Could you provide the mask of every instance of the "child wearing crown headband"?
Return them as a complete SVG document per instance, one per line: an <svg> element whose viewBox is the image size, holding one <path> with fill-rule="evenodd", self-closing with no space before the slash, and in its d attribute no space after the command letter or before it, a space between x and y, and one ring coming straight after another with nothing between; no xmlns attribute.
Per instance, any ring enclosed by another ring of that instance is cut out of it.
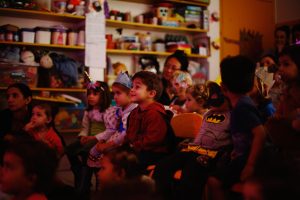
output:
<svg viewBox="0 0 300 200"><path fill-rule="evenodd" d="M197 197L201 200L202 193L208 173L219 165L223 165L224 159L227 159L229 154L231 142L229 131L230 117L229 104L225 99L218 84L214 82L208 82L206 85L202 84L198 84L188 88L187 95L186 108L188 112L196 112L203 115L202 125L195 139L191 143L180 144L182 148L181 151L174 154L161 161L155 168L154 177L158 187L158 189L166 199L175 199L174 192L172 189L173 177L177 170L181 169L182 173L178 188L175 188L176 192L176 199L194 199ZM207 112L203 113L206 109L204 107L210 108ZM196 151L200 148L205 151ZM216 156L212 156L215 152Z"/></svg>
<svg viewBox="0 0 300 200"><path fill-rule="evenodd" d="M109 88L106 82L98 81L91 81L87 86L87 107L84 113L82 124L82 129L77 138L74 142L67 146L65 150L71 165L71 169L74 174L75 186L79 196L88 194L90 187L90 181L94 170L86 165L89 151L98 141L97 137L99 137L95 135L114 133L116 129L117 120L115 120L115 115L116 107L110 107L111 101L111 96Z"/></svg>
<svg viewBox="0 0 300 200"><path fill-rule="evenodd" d="M171 83L172 81L172 86L175 97L172 100L170 106L172 110L173 111L178 114L181 113L186 112L185 109L186 95L186 91L191 85L192 87L192 80L191 76L188 72L180 71L179 70L174 73Z"/></svg>
<svg viewBox="0 0 300 200"><path fill-rule="evenodd" d="M101 134L97 135L98 143L90 151L89 155L88 164L90 167L94 167L99 168L100 166L100 155L104 152L108 151L119 146L123 143L124 138L126 134L127 122L127 118L132 110L138 105L134 103L131 103L130 96L130 90L132 86L132 82L127 72L123 73L120 73L117 78L112 85L112 90L114 97L114 99L118 107L115 113L115 117L118 121L117 127L115 132L106 132L105 134Z"/></svg>

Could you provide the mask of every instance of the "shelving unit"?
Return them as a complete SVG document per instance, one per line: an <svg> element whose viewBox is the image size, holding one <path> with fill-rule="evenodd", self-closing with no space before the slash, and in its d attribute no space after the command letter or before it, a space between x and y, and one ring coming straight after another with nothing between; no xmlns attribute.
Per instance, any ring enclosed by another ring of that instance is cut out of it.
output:
<svg viewBox="0 0 300 200"><path fill-rule="evenodd" d="M139 55L151 55L164 56L168 56L172 54L173 53L168 52L164 52L148 51L131 50L126 50L112 49L108 49L106 50L108 54L115 54L132 55L130 54ZM188 54L188 57L193 58L208 58L208 56L203 56L196 54Z"/></svg>
<svg viewBox="0 0 300 200"><path fill-rule="evenodd" d="M40 19L58 21L64 22L67 18L69 22L74 22L72 23L79 22L80 22L86 18L84 16L80 16L69 14L60 14L52 12L41 11L29 10L16 9L10 8L0 8L0 16L7 16L23 18Z"/></svg>
<svg viewBox="0 0 300 200"><path fill-rule="evenodd" d="M157 25L147 24L132 22L120 21L107 19L106 21L106 25L110 27L114 27L132 29L147 30L152 31L159 31L163 32L170 31L177 31L189 33L203 33L207 32L207 30L196 28L177 27L172 27Z"/></svg>
<svg viewBox="0 0 300 200"><path fill-rule="evenodd" d="M173 3L184 4L194 5L201 6L208 6L209 3L201 2L193 0L189 1L183 0L165 0L165 2ZM139 3L150 4L157 3L161 3L161 1L159 0L117 0L119 1L132 2Z"/></svg>
<svg viewBox="0 0 300 200"><path fill-rule="evenodd" d="M76 46L62 45L46 44L33 43L19 42L0 41L0 44L9 45L26 46L41 47L45 47L58 49L62 49L79 50L83 50L85 49L84 46Z"/></svg>
<svg viewBox="0 0 300 200"><path fill-rule="evenodd" d="M86 89L74 88L29 88L33 91L42 91L57 92L65 92L80 93L86 92ZM0 87L0 90L5 90L8 88L6 87Z"/></svg>
<svg viewBox="0 0 300 200"><path fill-rule="evenodd" d="M52 12L29 10L16 9L8 8L0 8L0 17L9 19L9 21L1 20L3 26L6 23L12 24L16 23L20 27L48 26L47 21L50 25L63 24L70 28L75 28L84 27L85 23L85 16L78 16L70 14L60 14ZM82 112L83 108L81 107L84 105L79 105L77 103L62 96L64 94L68 94L80 99L85 103L85 97L86 89L78 88L42 88L32 87L31 89L33 93L33 99L44 102L51 105L55 105L74 109L78 112ZM46 49L52 51L63 52L67 54L73 54L69 57L75 57L82 54L80 53L85 51L85 47L83 46L56 45L50 44L44 44L32 43L18 42L0 41L1 46L9 45L31 47L35 49ZM77 133L81 130L74 127L69 127L69 125L64 125L60 131L62 133ZM2 95L7 88L8 87L0 87ZM50 94L50 98L46 98L39 94L45 94ZM79 121L82 120L78 118Z"/></svg>

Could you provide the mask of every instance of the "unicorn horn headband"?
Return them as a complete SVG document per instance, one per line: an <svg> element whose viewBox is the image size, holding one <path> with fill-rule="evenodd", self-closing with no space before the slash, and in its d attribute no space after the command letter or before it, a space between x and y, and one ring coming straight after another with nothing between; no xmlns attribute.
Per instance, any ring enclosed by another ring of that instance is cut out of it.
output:
<svg viewBox="0 0 300 200"><path fill-rule="evenodd" d="M102 87L100 82L96 81L93 81L93 80L89 75L87 72L88 71L84 71L85 74L89 81L89 83L87 85L87 89L100 90L102 90L104 93L104 88Z"/></svg>

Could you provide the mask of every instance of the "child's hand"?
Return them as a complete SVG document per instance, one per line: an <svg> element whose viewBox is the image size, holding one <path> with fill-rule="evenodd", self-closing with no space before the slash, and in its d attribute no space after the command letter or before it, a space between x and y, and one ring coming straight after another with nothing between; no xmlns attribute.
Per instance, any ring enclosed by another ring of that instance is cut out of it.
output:
<svg viewBox="0 0 300 200"><path fill-rule="evenodd" d="M31 121L25 125L24 130L30 134L31 134L34 128L35 127L34 122Z"/></svg>
<svg viewBox="0 0 300 200"><path fill-rule="evenodd" d="M97 144L96 148L98 152L103 152L112 146L107 143L97 143Z"/></svg>
<svg viewBox="0 0 300 200"><path fill-rule="evenodd" d="M83 145L87 144L88 142L94 139L96 139L96 137L94 136L82 136L80 139L80 143Z"/></svg>

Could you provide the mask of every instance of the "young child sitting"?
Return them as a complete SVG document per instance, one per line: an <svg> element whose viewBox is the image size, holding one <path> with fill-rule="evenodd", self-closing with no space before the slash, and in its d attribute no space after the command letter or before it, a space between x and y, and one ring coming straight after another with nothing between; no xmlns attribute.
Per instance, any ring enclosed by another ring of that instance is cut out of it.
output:
<svg viewBox="0 0 300 200"><path fill-rule="evenodd" d="M117 125L116 132L110 132L100 133L99 136L97 134L96 136L99 142L91 149L89 154L88 165L91 167L99 167L99 158L101 154L105 151L115 148L123 143L126 134L127 122L127 118L132 110L138 105L134 103L131 103L130 96L130 90L132 86L132 81L127 73L120 73L117 78L112 85L112 91L114 95L114 99L118 108L115 113L115 117L118 121Z"/></svg>
<svg viewBox="0 0 300 200"><path fill-rule="evenodd" d="M63 155L64 151L64 149L63 144L61 139L55 131L53 127L53 123L52 112L51 107L47 104L39 104L41 105L36 105L32 110L32 115L29 123L25 125L24 129L27 132L36 140L38 140L44 142L49 145L49 147L55 149L59 157Z"/></svg>
<svg viewBox="0 0 300 200"><path fill-rule="evenodd" d="M4 154L2 171L2 175L0 179L1 190L6 193L11 194L15 200L47 200L47 197L45 195L51 187L55 174L58 161L55 151L42 142L33 140L23 140L16 140L9 144Z"/></svg>
<svg viewBox="0 0 300 200"><path fill-rule="evenodd" d="M191 85L192 87L192 80L191 75L187 72L181 71L177 71L174 73L171 83L172 81L172 87L174 91L174 94L175 96L171 102L170 106L171 110L172 110L177 114L181 113L186 112L185 106L186 98L186 91Z"/></svg>
<svg viewBox="0 0 300 200"><path fill-rule="evenodd" d="M90 189L90 181L94 170L90 168L87 164L88 155L91 148L98 142L97 137L107 132L114 133L116 130L117 119L116 121L115 115L116 107L110 107L111 101L110 90L107 83L99 81L94 82L92 80L87 86L87 107L84 113L82 121L82 129L75 141L68 145L65 150L71 165L71 169L74 174L74 182L75 187L80 195L86 196Z"/></svg>
<svg viewBox="0 0 300 200"><path fill-rule="evenodd" d="M161 82L158 76L151 72L146 71L136 72L132 79L133 85L130 93L131 101L138 104L138 107L133 110L129 116L125 142L130 144L133 148L138 153L138 157L141 163L142 168L146 169L147 165L153 164L170 153L167 139L168 137L168 125L166 121L167 114L162 104L155 102L160 97L162 90Z"/></svg>
<svg viewBox="0 0 300 200"><path fill-rule="evenodd" d="M215 171L208 179L207 184L209 193L208 194L213 199L225 199L225 189L229 189L235 182L243 181L252 176L257 162L262 152L265 143L266 135L260 115L253 102L246 94L253 88L255 73L255 64L251 62L248 58L242 56L226 57L221 63L221 77L222 81L221 85L223 90L224 95L228 98L231 104L232 108L230 127L233 144L233 149L231 153L231 159L228 165Z"/></svg>
<svg viewBox="0 0 300 200"><path fill-rule="evenodd" d="M203 189L209 172L222 165L225 161L231 146L231 140L229 132L230 120L230 115L229 104L225 99L221 91L220 86L213 82L208 82L207 86L201 85L194 86L192 87L202 88L202 92L198 94L198 105L194 105L188 101L186 103L187 110L193 112L196 108L205 106L210 108L203 116L203 122L198 134L192 143L190 143L180 151L170 156L158 163L155 169L154 176L159 190L166 199L193 199L197 197L201 199ZM179 182L179 186L176 190L176 192L171 190L174 184L173 177L175 172L180 169L183 171ZM213 155L209 153L210 151L217 155ZM204 151L198 151L201 147Z"/></svg>
<svg viewBox="0 0 300 200"><path fill-rule="evenodd" d="M100 161L101 167L98 173L98 178L100 181L100 199L146 199L148 194L153 194L154 190L154 182L147 176L141 174L140 168L138 159L136 155L132 150L122 147L118 147L110 151L103 153ZM141 191L137 191L138 188ZM141 198L137 198L138 195Z"/></svg>
<svg viewBox="0 0 300 200"><path fill-rule="evenodd" d="M280 148L282 153L290 159L297 162L300 169L300 164L299 160L300 152L299 144L300 140L299 133L299 119L300 97L300 61L299 57L300 53L300 48L299 44L294 46L286 47L281 53L279 57L279 73L283 80L287 86L282 95L282 98L280 102L274 118L269 120L266 125L267 129L272 141L276 146Z"/></svg>

